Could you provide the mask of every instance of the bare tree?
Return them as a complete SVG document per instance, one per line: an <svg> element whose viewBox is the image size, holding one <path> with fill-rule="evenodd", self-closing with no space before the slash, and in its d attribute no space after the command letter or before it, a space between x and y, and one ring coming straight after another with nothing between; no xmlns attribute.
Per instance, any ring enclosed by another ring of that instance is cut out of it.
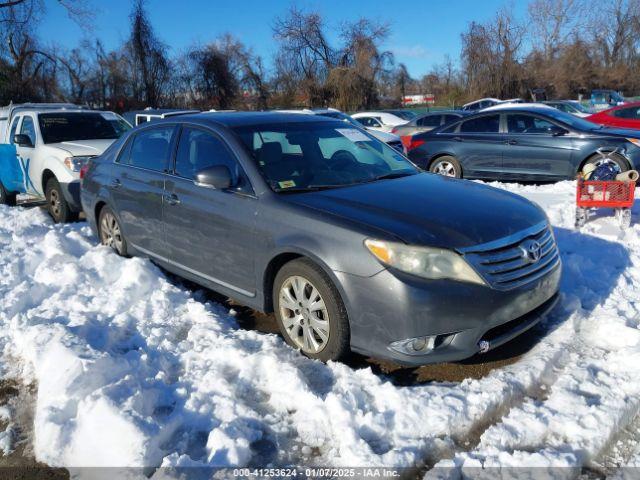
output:
<svg viewBox="0 0 640 480"><path fill-rule="evenodd" d="M549 60L554 58L561 47L580 31L586 24L584 12L587 6L583 0L531 0L528 7L529 28L531 33L532 44L542 51L545 59Z"/></svg>
<svg viewBox="0 0 640 480"><path fill-rule="evenodd" d="M472 22L467 31L462 34L462 55L463 70L470 93L475 96L486 96L511 97L519 95L522 90L522 71L520 61L520 56L525 34L523 26L519 24L510 11L503 9L498 13L493 21L482 24Z"/></svg>
<svg viewBox="0 0 640 480"><path fill-rule="evenodd" d="M139 84L135 85L135 93L137 98L148 106L157 107L161 105L163 97L163 86L168 79L170 71L170 64L168 58L166 45L157 38L148 19L145 7L145 0L136 0L131 16L131 35L128 43L128 47L134 71L139 73L139 78L134 77L134 81L139 80Z"/></svg>

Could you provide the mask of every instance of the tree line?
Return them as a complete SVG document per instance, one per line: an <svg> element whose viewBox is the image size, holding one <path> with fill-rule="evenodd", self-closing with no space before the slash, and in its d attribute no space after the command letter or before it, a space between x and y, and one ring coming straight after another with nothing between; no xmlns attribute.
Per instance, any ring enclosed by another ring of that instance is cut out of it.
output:
<svg viewBox="0 0 640 480"><path fill-rule="evenodd" d="M278 47L273 59L263 59L232 34L225 34L205 44L196 44L181 52L172 52L150 21L144 0L136 0L129 15L129 35L119 47L107 50L99 39L86 40L70 50L43 40L38 33L38 24L53 0L0 0L0 39L4 48L0 49L0 106L12 102L66 101L119 111L148 107L164 107L210 109L254 109L331 106L347 111L384 106L397 106L405 94L434 93L439 104L454 106L479 97L528 98L534 88L544 88L551 97L573 98L594 88L614 88L632 96L640 91L640 0L530 0L525 16L519 18L506 6L487 22L471 22L461 34L461 51L458 61L449 58L420 78L412 78L404 65L395 60L393 53L383 48L391 32L390 24L366 18L340 23L336 30L318 13L293 7L272 21L273 38ZM94 18L87 0L56 0L89 35Z"/></svg>

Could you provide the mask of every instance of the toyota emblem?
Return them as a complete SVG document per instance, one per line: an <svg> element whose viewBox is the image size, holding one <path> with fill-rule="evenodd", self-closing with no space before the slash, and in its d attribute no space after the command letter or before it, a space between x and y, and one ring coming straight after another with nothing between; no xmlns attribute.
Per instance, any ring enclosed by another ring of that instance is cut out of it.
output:
<svg viewBox="0 0 640 480"><path fill-rule="evenodd" d="M541 253L541 247L540 243L534 240L529 240L524 242L520 245L520 249L522 253L522 257L530 263L536 262L540 259Z"/></svg>

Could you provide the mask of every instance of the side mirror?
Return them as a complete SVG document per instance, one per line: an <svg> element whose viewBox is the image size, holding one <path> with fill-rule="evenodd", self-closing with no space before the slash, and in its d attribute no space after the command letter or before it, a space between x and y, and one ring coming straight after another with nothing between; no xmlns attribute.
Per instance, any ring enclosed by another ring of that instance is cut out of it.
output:
<svg viewBox="0 0 640 480"><path fill-rule="evenodd" d="M550 134L551 132L552 136L562 136L568 134L568 131L563 128L559 127L554 127L550 129Z"/></svg>
<svg viewBox="0 0 640 480"><path fill-rule="evenodd" d="M197 172L196 171L194 183L198 186L215 189L222 190L226 189L232 186L232 177L230 169L225 165L218 165L203 169Z"/></svg>
<svg viewBox="0 0 640 480"><path fill-rule="evenodd" d="M28 135L24 134L17 134L15 135L14 136L14 144L16 144L21 147L25 147L32 148L34 147L33 143Z"/></svg>

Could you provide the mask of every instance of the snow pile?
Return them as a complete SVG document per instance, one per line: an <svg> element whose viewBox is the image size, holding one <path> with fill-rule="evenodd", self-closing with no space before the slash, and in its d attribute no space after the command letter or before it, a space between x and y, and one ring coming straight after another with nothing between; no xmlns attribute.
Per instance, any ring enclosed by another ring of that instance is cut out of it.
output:
<svg viewBox="0 0 640 480"><path fill-rule="evenodd" d="M204 300L204 295L171 283L153 263L139 258L123 259L99 245L85 224L54 226L42 210L0 207L0 342L5 370L38 384L35 418L35 451L37 459L56 466L202 466L314 464L340 466L428 466L448 457L448 467L506 465L520 462L575 465L595 460L639 409L640 374L633 371L640 358L638 303L640 279L640 227L636 226L622 238L610 219L597 219L582 233L573 232L573 182L546 187L509 187L543 204L554 224L565 267L561 301L541 329L545 338L522 359L479 380L399 388L368 369L355 370L343 364L324 364L306 359L286 346L278 336L240 329L226 308ZM460 445L480 434L466 453Z"/></svg>

